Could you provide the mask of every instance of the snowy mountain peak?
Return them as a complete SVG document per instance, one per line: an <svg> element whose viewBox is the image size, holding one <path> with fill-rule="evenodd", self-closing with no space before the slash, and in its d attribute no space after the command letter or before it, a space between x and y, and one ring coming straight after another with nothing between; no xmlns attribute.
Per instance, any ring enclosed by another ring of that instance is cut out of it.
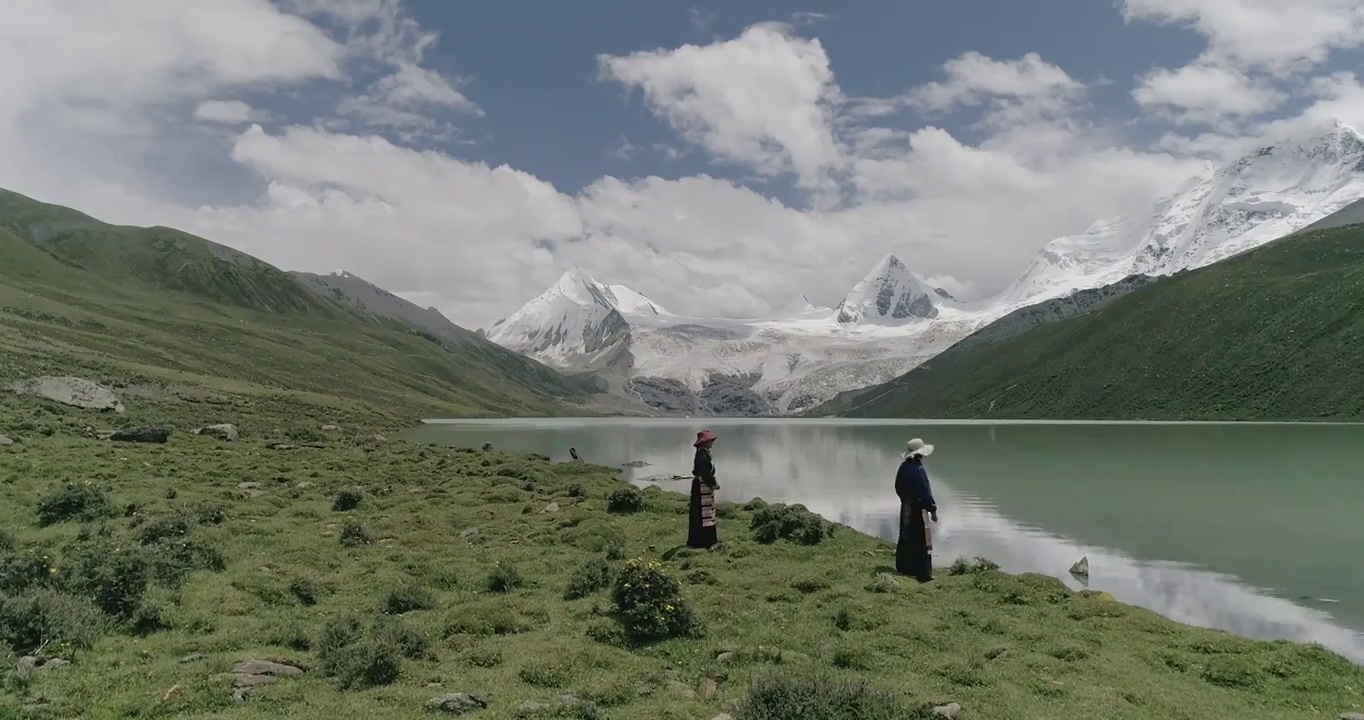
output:
<svg viewBox="0 0 1364 720"><path fill-rule="evenodd" d="M939 311L934 299L939 295L893 254L888 254L862 280L857 283L838 306L836 320L842 324L869 322L884 324L897 324L936 317Z"/></svg>
<svg viewBox="0 0 1364 720"><path fill-rule="evenodd" d="M1149 214L1097 222L1080 235L1059 238L1047 244L1020 278L999 298L1001 307L1017 307L1116 282L1132 274L1166 275L1211 264L1301 229L1364 196L1364 140L1355 129L1338 120L1290 133L1186 183L1175 194L1154 203Z"/></svg>

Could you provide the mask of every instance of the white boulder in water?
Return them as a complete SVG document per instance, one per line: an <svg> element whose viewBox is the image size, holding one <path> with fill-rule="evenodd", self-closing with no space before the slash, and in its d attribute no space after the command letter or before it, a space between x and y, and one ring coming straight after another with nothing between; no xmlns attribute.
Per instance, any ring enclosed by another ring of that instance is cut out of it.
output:
<svg viewBox="0 0 1364 720"><path fill-rule="evenodd" d="M18 395L32 395L74 407L97 410L111 410L117 413L124 413L124 407L117 397L112 391L97 383L82 378L70 377L42 376L14 382L10 387L11 391Z"/></svg>

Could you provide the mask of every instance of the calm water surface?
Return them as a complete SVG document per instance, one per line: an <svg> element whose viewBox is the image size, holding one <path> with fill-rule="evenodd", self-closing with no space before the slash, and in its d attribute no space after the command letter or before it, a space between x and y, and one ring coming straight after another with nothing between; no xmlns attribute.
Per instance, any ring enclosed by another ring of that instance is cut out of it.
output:
<svg viewBox="0 0 1364 720"><path fill-rule="evenodd" d="M590 462L618 466L639 459L650 466L624 469L626 479L685 492L687 483L656 480L657 476L690 473L691 439L702 422L721 435L714 451L723 499L800 502L830 519L893 540L897 507L892 484L901 449L911 436L937 445L928 465L941 511L934 558L941 566L951 557L985 555L1012 571L1043 572L1080 587L1066 570L1084 554L1090 558L1089 586L1183 622L1224 629L1252 637L1320 642L1364 664L1364 426L1326 425L888 422L801 420L667 420L614 418L492 421L437 421L410 432L409 439L461 446L492 444L503 450L541 453L566 461L571 446Z"/></svg>

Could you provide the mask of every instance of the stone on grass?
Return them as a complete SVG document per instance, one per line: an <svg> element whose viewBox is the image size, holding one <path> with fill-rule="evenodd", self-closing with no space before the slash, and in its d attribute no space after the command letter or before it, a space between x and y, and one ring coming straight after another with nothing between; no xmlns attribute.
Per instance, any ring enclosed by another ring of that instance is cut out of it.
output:
<svg viewBox="0 0 1364 720"><path fill-rule="evenodd" d="M732 716L727 713L721 713L717 715L711 720L733 720Z"/></svg>
<svg viewBox="0 0 1364 720"><path fill-rule="evenodd" d="M115 394L103 386L85 379L67 376L43 376L17 381L11 384L10 388L13 393L20 396L31 395L78 408L98 410L111 410L117 413L124 413L124 407Z"/></svg>
<svg viewBox="0 0 1364 720"><path fill-rule="evenodd" d="M675 680L670 680L665 685L678 696L683 699L690 700L694 700L698 697L696 691L685 683Z"/></svg>
<svg viewBox="0 0 1364 720"><path fill-rule="evenodd" d="M1087 556L1084 556L1071 567L1069 572L1073 575L1080 577L1089 577L1089 562Z"/></svg>
<svg viewBox="0 0 1364 720"><path fill-rule="evenodd" d="M8 447L13 445L14 441L10 438L4 435L0 434L0 447Z"/></svg>
<svg viewBox="0 0 1364 720"><path fill-rule="evenodd" d="M177 662L181 664L186 664L200 661L206 659L206 655L202 653L193 653L180 657Z"/></svg>
<svg viewBox="0 0 1364 720"><path fill-rule="evenodd" d="M275 442L267 445L267 449L276 450L292 450L296 449L296 445L280 442Z"/></svg>
<svg viewBox="0 0 1364 720"><path fill-rule="evenodd" d="M1364 713L1356 712L1346 712L1339 715L1339 720L1364 720Z"/></svg>
<svg viewBox="0 0 1364 720"><path fill-rule="evenodd" d="M933 707L933 713L935 717L943 718L947 720L955 720L959 715L961 711L961 706L955 702L944 705Z"/></svg>
<svg viewBox="0 0 1364 720"><path fill-rule="evenodd" d="M25 656L20 658L16 668L21 674L33 672L43 672L62 669L68 667L71 663L66 660L58 658L46 658L31 656Z"/></svg>
<svg viewBox="0 0 1364 720"><path fill-rule="evenodd" d="M451 693L430 699L426 704L429 709L459 715L487 708L487 702L479 696L467 693Z"/></svg>
<svg viewBox="0 0 1364 720"><path fill-rule="evenodd" d="M303 669L293 665L265 660L257 660L253 659L240 662L233 666L230 673L233 679L235 687L239 690L272 683L281 677L295 676L305 674ZM238 693L243 696L239 698L235 697L239 702L244 701L246 693Z"/></svg>
<svg viewBox="0 0 1364 720"><path fill-rule="evenodd" d="M714 678L708 677L702 680L698 689L698 694L702 700L712 700L718 693L718 683Z"/></svg>
<svg viewBox="0 0 1364 720"><path fill-rule="evenodd" d="M461 538L469 539L478 536L481 532L480 528L476 527L472 527L464 530L459 533Z"/></svg>
<svg viewBox="0 0 1364 720"><path fill-rule="evenodd" d="M341 429L339 426L332 424L329 424L321 426L321 430L327 432L331 432L338 431Z"/></svg>
<svg viewBox="0 0 1364 720"><path fill-rule="evenodd" d="M110 440L118 442L159 443L166 443L172 432L168 427L140 426L138 427L125 428L114 431L110 436Z"/></svg>
<svg viewBox="0 0 1364 720"><path fill-rule="evenodd" d="M193 434L210 437L229 442L234 442L238 440L240 436L236 427L231 424L215 424L202 427L193 431Z"/></svg>
<svg viewBox="0 0 1364 720"><path fill-rule="evenodd" d="M541 512L544 513L552 513L557 512L561 509L559 504L556 502L552 502L544 508Z"/></svg>

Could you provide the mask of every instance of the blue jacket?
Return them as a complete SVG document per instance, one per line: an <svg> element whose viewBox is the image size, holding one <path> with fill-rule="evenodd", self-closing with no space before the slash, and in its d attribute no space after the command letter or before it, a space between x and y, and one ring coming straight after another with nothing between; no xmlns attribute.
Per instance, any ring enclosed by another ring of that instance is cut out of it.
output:
<svg viewBox="0 0 1364 720"><path fill-rule="evenodd" d="M895 487L897 495L902 502L909 503L917 508L935 513L937 509L932 493L926 470L920 458L910 458L903 461L896 474Z"/></svg>

